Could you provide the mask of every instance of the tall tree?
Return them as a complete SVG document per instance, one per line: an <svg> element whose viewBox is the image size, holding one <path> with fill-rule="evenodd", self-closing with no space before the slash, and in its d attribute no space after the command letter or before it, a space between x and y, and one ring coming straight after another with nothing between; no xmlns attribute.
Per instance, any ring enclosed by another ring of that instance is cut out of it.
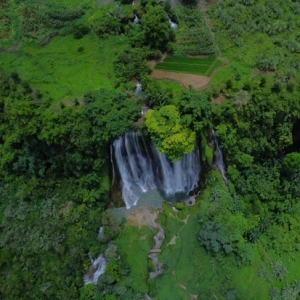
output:
<svg viewBox="0 0 300 300"><path fill-rule="evenodd" d="M141 24L144 32L144 36L145 40L144 41L147 46L147 44L153 49L158 49L164 52L167 48L167 43L174 41L174 34L170 26L166 13L160 5L152 6L146 6L147 11L141 19Z"/></svg>

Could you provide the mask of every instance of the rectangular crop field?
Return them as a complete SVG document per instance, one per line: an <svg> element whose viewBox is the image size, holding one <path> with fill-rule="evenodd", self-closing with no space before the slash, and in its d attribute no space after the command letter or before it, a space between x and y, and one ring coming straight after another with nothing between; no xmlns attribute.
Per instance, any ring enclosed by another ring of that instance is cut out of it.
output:
<svg viewBox="0 0 300 300"><path fill-rule="evenodd" d="M215 69L223 64L220 60L215 57L200 58L180 57L167 57L162 63L158 63L155 67L155 69L160 70L164 70L164 71L184 73L211 76Z"/></svg>

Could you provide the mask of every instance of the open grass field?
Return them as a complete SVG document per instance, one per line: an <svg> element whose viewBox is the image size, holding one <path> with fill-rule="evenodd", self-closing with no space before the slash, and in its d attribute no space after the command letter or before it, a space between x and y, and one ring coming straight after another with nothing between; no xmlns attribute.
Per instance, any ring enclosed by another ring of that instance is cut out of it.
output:
<svg viewBox="0 0 300 300"><path fill-rule="evenodd" d="M123 284L128 284L132 286L135 291L143 291L144 293L148 292L147 281L148 275L148 253L153 246L153 237L154 233L152 229L145 226L140 229L138 227L130 226L126 226L120 235L115 242L119 249L119 250L123 255L126 262L129 266L131 271L131 275L129 279L127 277L128 283L124 282Z"/></svg>
<svg viewBox="0 0 300 300"><path fill-rule="evenodd" d="M116 56L123 48L126 44L125 37L110 37L106 39L100 39L92 33L80 39L74 39L71 35L63 37L54 37L47 45L43 46L31 43L23 46L16 52L4 52L0 53L0 66L8 75L12 72L16 72L34 88L38 89L44 94L49 94L55 103L60 100L79 98L88 90L96 90L102 88L113 88L114 81L113 62Z"/></svg>
<svg viewBox="0 0 300 300"><path fill-rule="evenodd" d="M158 63L155 67L155 69L160 70L183 73L194 74L200 75L211 76L214 70L224 64L218 59L214 57L201 58L179 57L167 57L162 63Z"/></svg>

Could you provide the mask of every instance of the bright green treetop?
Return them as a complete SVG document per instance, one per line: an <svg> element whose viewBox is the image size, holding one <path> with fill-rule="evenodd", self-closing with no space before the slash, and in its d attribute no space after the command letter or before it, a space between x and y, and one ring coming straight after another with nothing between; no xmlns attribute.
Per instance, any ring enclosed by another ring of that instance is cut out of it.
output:
<svg viewBox="0 0 300 300"><path fill-rule="evenodd" d="M192 151L195 146L196 134L189 129L182 126L180 117L178 109L172 105L167 105L169 106L164 106L158 110L151 110L146 114L146 118L145 123L153 141L155 145L159 151L166 154L172 161L176 161L180 159L183 155L188 153Z"/></svg>

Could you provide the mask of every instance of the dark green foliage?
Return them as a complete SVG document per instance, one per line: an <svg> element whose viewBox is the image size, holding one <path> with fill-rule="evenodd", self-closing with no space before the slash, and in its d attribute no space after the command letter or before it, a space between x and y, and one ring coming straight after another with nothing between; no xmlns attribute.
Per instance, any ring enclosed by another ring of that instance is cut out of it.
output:
<svg viewBox="0 0 300 300"><path fill-rule="evenodd" d="M25 91L25 93L30 94L32 92L32 88L31 90L29 83L26 81L22 81L21 84L23 87Z"/></svg>
<svg viewBox="0 0 300 300"><path fill-rule="evenodd" d="M131 22L129 24L125 26L125 33L129 40L130 45L135 48L140 48L144 46L144 39L145 41L144 32L141 25L139 26Z"/></svg>
<svg viewBox="0 0 300 300"><path fill-rule="evenodd" d="M277 62L274 58L270 57L259 56L257 59L257 63L256 64L258 68L264 71L275 71L277 68Z"/></svg>
<svg viewBox="0 0 300 300"><path fill-rule="evenodd" d="M159 50L164 51L167 49L167 43L174 41L174 34L171 28L165 12L161 6L157 5L153 6L147 6L146 13L142 16L141 20L141 24L144 34L144 44L149 46L150 48Z"/></svg>
<svg viewBox="0 0 300 300"><path fill-rule="evenodd" d="M205 217L200 219L201 228L198 237L199 242L213 255L218 253L226 256L233 255L235 259L235 265L240 266L249 264L253 261L252 249L251 245L245 243L246 233L253 229L258 223L258 217L253 214L251 217L247 218L243 215L242 203L237 204L237 199L229 194L227 190L223 188L223 183L219 181L215 174L210 174L208 179L210 188L209 203L207 208Z"/></svg>
<svg viewBox="0 0 300 300"><path fill-rule="evenodd" d="M282 90L283 86L281 82L280 81L276 81L273 85L272 90L272 92L276 93L280 93Z"/></svg>
<svg viewBox="0 0 300 300"><path fill-rule="evenodd" d="M147 103L150 108L158 108L164 105L166 105L170 104L173 97L172 90L167 88L162 87L158 81L148 76L143 76L141 79L142 86L143 88L143 92L145 95Z"/></svg>
<svg viewBox="0 0 300 300"><path fill-rule="evenodd" d="M232 252L232 248L231 244L232 240L228 239L225 234L221 224L220 224L213 222L209 222L204 224L200 231L198 239L203 246L205 246L208 251L216 252L223 251L227 254L231 253Z"/></svg>
<svg viewBox="0 0 300 300"><path fill-rule="evenodd" d="M11 77L14 81L16 83L20 83L21 80L18 73L16 72L12 72L10 76L11 76Z"/></svg>
<svg viewBox="0 0 300 300"><path fill-rule="evenodd" d="M84 47L80 46L81 47L78 47L77 51L80 53L84 52Z"/></svg>
<svg viewBox="0 0 300 300"><path fill-rule="evenodd" d="M48 195L57 193L48 187L37 185L35 190L28 185L30 192L24 198L19 194L24 194L25 183L17 190L12 184L1 188L1 199L6 201L0 204L2 213L0 225L0 229L3 233L0 246L0 259L1 271L11 275L1 277L0 293L4 299L14 299L43 298L60 297L64 299L78 297L78 291L82 284L83 266L86 262L86 253L95 242L95 237L93 233L96 229L90 222L97 214L101 213L101 209L95 207L93 212L83 204L79 206L70 204L67 210L63 204L64 199L58 196L43 198L37 194L42 195L47 190ZM56 280L63 277L65 280Z"/></svg>
<svg viewBox="0 0 300 300"><path fill-rule="evenodd" d="M146 62L146 54L143 48L137 48L135 49L131 49L125 51L120 54L115 62L114 66L116 75L120 80L124 81L128 81L134 78L140 79L141 77L150 73L150 69Z"/></svg>
<svg viewBox="0 0 300 300"><path fill-rule="evenodd" d="M283 161L283 164L284 170L288 172L293 174L298 173L300 172L300 153L296 153L294 152L286 155Z"/></svg>
<svg viewBox="0 0 300 300"><path fill-rule="evenodd" d="M0 272L8 275L0 278L0 293L2 299L46 299L51 298L78 299L83 282L83 275L89 263L87 252L99 253L99 242L95 239L99 224L95 222L101 215L107 205L109 197L108 158L108 148L110 140L128 130L136 119L140 110L139 106L124 94L102 90L92 93L87 93L84 98L85 105L56 107L55 110L42 103L36 105L31 94L27 90L32 88L26 83L17 84L17 76L13 74L12 78L0 74L0 130L1 134L0 145L1 160L0 165L1 184L0 189L0 231L2 232L0 246ZM114 220L104 214L102 220L108 238L113 238L119 232ZM81 291L81 297L92 297L93 289L85 288ZM128 292L121 288L117 292L123 295ZM112 254L108 257L116 257Z"/></svg>
<svg viewBox="0 0 300 300"><path fill-rule="evenodd" d="M117 35L124 31L121 21L123 14L122 8L117 4L107 4L102 6L101 7L101 8L94 13L92 17L89 18L88 23L89 24L91 29L100 37L105 37L109 35ZM121 10L118 14L114 13L116 8Z"/></svg>
<svg viewBox="0 0 300 300"><path fill-rule="evenodd" d="M131 99L125 94L120 93L103 89L97 92L91 92L84 95L84 113L95 127L96 131L93 131L93 140L98 142L100 144L104 142L106 143L112 139L117 138L125 132L129 130L134 121L139 117L140 107L135 101Z"/></svg>
<svg viewBox="0 0 300 300"><path fill-rule="evenodd" d="M88 34L90 30L89 29L88 27L81 25L80 26L76 26L74 30L74 34L73 35L75 39L81 39L84 35Z"/></svg>
<svg viewBox="0 0 300 300"><path fill-rule="evenodd" d="M211 127L211 116L212 112L209 95L202 93L195 92L192 88L183 92L180 98L179 108L183 123L197 133L197 136L205 139L208 131Z"/></svg>

